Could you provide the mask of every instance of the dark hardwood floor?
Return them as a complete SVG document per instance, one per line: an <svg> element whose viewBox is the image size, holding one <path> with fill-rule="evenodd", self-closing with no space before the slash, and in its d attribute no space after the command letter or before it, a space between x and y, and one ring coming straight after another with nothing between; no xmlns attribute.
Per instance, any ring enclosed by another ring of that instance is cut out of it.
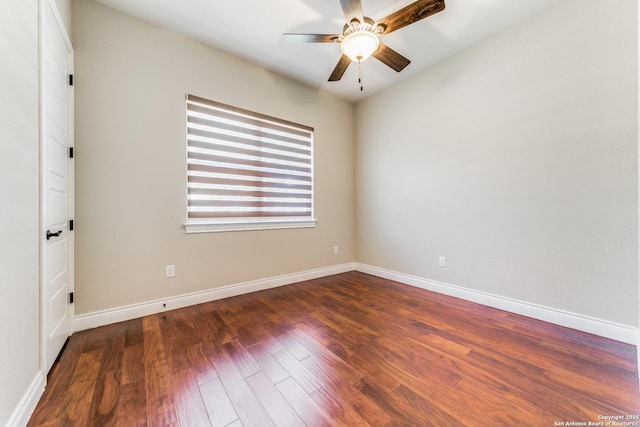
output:
<svg viewBox="0 0 640 427"><path fill-rule="evenodd" d="M49 383L31 419L29 426L289 426L557 426L569 422L599 422L599 417L640 415L635 347L621 343L362 274L352 272L163 313L74 334L49 376ZM640 423L632 418L617 422Z"/></svg>

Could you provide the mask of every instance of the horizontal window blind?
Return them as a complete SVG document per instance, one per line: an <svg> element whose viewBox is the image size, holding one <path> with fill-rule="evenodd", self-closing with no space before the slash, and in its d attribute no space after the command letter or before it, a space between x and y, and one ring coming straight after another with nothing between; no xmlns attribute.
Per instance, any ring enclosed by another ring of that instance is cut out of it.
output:
<svg viewBox="0 0 640 427"><path fill-rule="evenodd" d="M187 95L187 218L192 219L230 219L259 220L280 218L308 220L313 218L313 128L241 109L191 95Z"/></svg>

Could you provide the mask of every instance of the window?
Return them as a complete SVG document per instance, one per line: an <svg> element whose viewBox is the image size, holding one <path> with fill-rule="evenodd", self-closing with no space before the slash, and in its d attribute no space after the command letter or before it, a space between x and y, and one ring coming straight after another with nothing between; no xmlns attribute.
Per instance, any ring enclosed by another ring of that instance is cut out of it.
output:
<svg viewBox="0 0 640 427"><path fill-rule="evenodd" d="M313 128L230 106L191 95L186 95L187 139L187 222L185 226L187 233L277 228L315 227L313 204Z"/></svg>

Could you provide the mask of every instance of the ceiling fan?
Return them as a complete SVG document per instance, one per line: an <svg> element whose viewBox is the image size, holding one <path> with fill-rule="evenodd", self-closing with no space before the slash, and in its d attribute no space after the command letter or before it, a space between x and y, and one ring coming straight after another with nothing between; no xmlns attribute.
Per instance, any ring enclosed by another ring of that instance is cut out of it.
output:
<svg viewBox="0 0 640 427"><path fill-rule="evenodd" d="M344 15L347 21L344 26L342 34L311 34L287 33L283 35L285 41L292 42L339 43L342 53L340 60L329 77L328 81L339 81L351 62L354 61L359 63L372 56L396 71L400 73L411 61L380 41L380 37L390 33L441 11L445 8L444 0L418 0L404 7L377 21L363 15L361 0L340 0Z"/></svg>

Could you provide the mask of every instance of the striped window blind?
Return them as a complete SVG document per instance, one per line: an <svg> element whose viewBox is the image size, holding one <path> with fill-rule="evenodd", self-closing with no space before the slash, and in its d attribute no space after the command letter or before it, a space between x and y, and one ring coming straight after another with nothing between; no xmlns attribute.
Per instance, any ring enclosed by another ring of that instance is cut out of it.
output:
<svg viewBox="0 0 640 427"><path fill-rule="evenodd" d="M286 220L313 220L313 128L238 108L187 94L186 108L187 124L187 220L214 222Z"/></svg>

